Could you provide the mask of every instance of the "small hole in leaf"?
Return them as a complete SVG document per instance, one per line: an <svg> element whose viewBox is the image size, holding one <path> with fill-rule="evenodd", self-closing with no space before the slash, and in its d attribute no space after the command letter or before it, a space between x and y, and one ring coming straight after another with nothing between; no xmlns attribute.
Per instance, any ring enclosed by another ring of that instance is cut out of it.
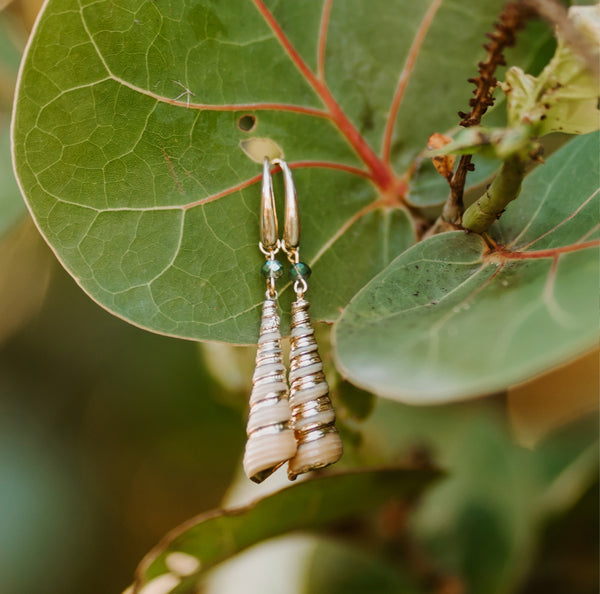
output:
<svg viewBox="0 0 600 594"><path fill-rule="evenodd" d="M240 117L238 121L238 125L239 129L245 132L251 132L255 128L256 124L256 116L247 114Z"/></svg>

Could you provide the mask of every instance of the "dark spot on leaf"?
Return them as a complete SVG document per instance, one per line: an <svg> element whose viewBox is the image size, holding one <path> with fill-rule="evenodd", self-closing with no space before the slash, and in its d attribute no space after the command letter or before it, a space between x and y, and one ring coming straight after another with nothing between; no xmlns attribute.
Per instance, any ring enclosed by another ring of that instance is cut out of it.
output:
<svg viewBox="0 0 600 594"><path fill-rule="evenodd" d="M433 301L429 303L431 304L430 305L434 306L438 304L438 302L437 301Z"/></svg>
<svg viewBox="0 0 600 594"><path fill-rule="evenodd" d="M369 131L373 129L375 125L374 118L374 112L372 106L366 101L359 116L361 125L361 132Z"/></svg>
<svg viewBox="0 0 600 594"><path fill-rule="evenodd" d="M417 291L413 293L413 296L418 297L420 293L421 292Z"/></svg>
<svg viewBox="0 0 600 594"><path fill-rule="evenodd" d="M401 139L403 138L398 138L393 142L391 147L392 153L400 153L404 150L405 144L405 142ZM423 165L421 164L417 164L417 170ZM428 160L424 160L424 162L431 162Z"/></svg>
<svg viewBox="0 0 600 594"><path fill-rule="evenodd" d="M417 265L415 265L415 269L419 269L419 266Z"/></svg>
<svg viewBox="0 0 600 594"><path fill-rule="evenodd" d="M247 114L242 116L238 120L238 127L241 131L248 132L253 131L256 126L257 119L255 115Z"/></svg>

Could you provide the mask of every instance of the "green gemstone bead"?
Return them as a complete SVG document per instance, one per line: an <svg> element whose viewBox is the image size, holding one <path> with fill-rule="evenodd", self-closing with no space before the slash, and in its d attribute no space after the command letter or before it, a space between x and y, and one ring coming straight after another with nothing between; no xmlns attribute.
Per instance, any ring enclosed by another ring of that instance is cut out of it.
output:
<svg viewBox="0 0 600 594"><path fill-rule="evenodd" d="M266 278L272 278L277 279L281 277L284 272L284 266L280 261L272 259L274 260L268 260L262 265L261 270L262 275Z"/></svg>
<svg viewBox="0 0 600 594"><path fill-rule="evenodd" d="M293 280L300 279L305 279L309 278L312 272L310 268L305 262L299 262L292 265L290 269L290 275Z"/></svg>

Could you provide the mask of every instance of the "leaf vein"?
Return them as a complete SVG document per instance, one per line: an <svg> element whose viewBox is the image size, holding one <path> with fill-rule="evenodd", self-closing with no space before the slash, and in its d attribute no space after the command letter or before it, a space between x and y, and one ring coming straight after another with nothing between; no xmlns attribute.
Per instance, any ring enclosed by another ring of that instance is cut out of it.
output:
<svg viewBox="0 0 600 594"><path fill-rule="evenodd" d="M507 247L513 247L525 234L532 226L542 211L545 203L551 193L552 185L548 184L546 186L546 191L539 202L536 210L532 214L530 218L519 234L509 243ZM581 149L576 151L573 151L566 160L562 162L562 167L556 169L555 182L560 176L560 169L565 170L569 167L572 162L578 160Z"/></svg>
<svg viewBox="0 0 600 594"><path fill-rule="evenodd" d="M433 0L426 12L419 26L416 31L410 48L402 70L400 74L388 114L384 132L382 153L382 157L385 163L390 164L392 138L398 113L411 75L418 55L423 42L435 17L436 14L444 0Z"/></svg>
<svg viewBox="0 0 600 594"><path fill-rule="evenodd" d="M545 232L537 238L522 247L521 250L522 251L526 250L542 239L549 235L574 218L575 217L600 193L600 189L597 189L572 213L553 227ZM514 241L510 244L510 245L514 245Z"/></svg>

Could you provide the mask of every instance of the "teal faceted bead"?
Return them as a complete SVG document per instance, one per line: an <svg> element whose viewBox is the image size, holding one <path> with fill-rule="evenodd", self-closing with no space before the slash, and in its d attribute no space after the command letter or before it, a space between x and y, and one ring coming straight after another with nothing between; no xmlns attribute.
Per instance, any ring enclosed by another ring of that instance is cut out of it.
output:
<svg viewBox="0 0 600 594"><path fill-rule="evenodd" d="M293 280L300 279L305 279L309 278L312 272L310 268L306 263L302 262L297 262L299 263L292 264L290 270L290 275Z"/></svg>
<svg viewBox="0 0 600 594"><path fill-rule="evenodd" d="M284 271L284 265L279 261L274 259L272 260L268 260L262 265L261 270L262 275L266 278L271 278L278 279L283 275Z"/></svg>

